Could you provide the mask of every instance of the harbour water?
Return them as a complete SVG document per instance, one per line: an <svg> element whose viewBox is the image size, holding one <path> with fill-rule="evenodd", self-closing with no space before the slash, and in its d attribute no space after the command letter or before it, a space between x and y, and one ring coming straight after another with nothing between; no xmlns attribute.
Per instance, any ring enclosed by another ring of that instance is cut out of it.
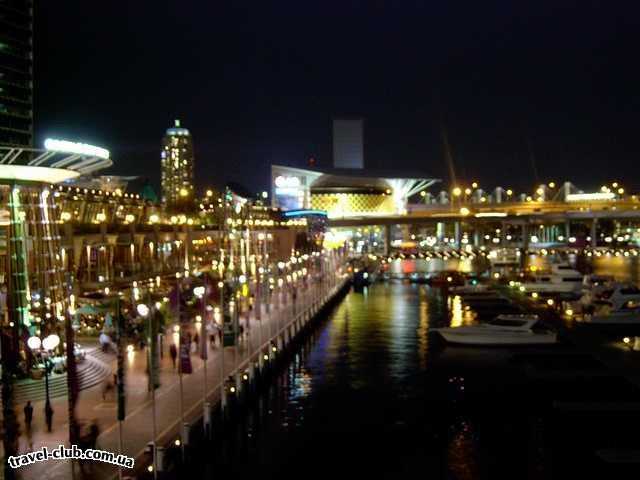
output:
<svg viewBox="0 0 640 480"><path fill-rule="evenodd" d="M232 475L238 478L317 478L337 477L377 478L421 477L439 479L509 479L589 478L606 468L600 453L612 449L639 448L636 432L640 410L605 409L596 414L567 406L593 404L640 405L640 390L624 377L607 369L591 352L566 341L556 346L513 350L449 347L430 328L474 321L477 312L430 286L391 281L376 284L359 293L352 291L307 340L271 384L248 409L248 415L225 433L224 441L201 447L189 469L201 479ZM638 264L620 264L616 258L610 270L603 261L596 266L599 272L633 277ZM625 478L635 467L625 464L609 464L606 478ZM496 305L481 315L493 315L518 308L511 305ZM404 263L400 268L416 268Z"/></svg>

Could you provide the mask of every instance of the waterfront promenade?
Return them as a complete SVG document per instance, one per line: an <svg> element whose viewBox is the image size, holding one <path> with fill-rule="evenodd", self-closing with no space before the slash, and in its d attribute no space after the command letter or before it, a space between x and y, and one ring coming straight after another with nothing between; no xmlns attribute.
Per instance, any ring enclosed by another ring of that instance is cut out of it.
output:
<svg viewBox="0 0 640 480"><path fill-rule="evenodd" d="M279 350L347 281L336 271L312 277L306 287L297 288L295 302L292 290L281 289L274 294L269 308L261 306L261 320L257 319L255 313L251 314L242 339L237 346L224 348L224 357L218 338L213 348L207 341L208 355L206 372L207 400L213 407L220 401L221 379L244 372L251 375L252 369L266 354L270 358L265 363L271 361L278 352L273 352L273 345ZM194 372L182 376L182 397L181 401L180 377L174 369L167 349L171 336L168 332L160 368L161 387L156 390L156 418L157 445L162 446L180 437L181 404L185 422L192 424L203 416L204 376L204 363L198 352L190 354ZM127 415L123 425L122 454L136 458L136 468L140 462L151 464L151 455L145 455L145 448L153 437L153 409L152 394L147 390L146 350L138 350L125 356L126 370ZM103 399L103 383L80 392L77 408L77 419L82 422L97 420L101 429L96 448L120 453L115 392L109 391ZM44 419L44 401L35 402L32 440L33 448L54 447L62 443L68 444L67 397L61 397L51 400L55 412L52 432L47 434ZM71 463L67 461L48 461L21 468L18 472L19 477L26 479L66 479L72 477ZM92 478L116 478L117 470L113 465L91 462ZM29 451L29 442L24 433L22 405L17 405L22 432L20 440L20 454ZM97 353L95 357L116 369L115 356ZM82 478L76 464L75 477ZM123 475L133 475L132 471L123 470ZM224 374L220 371L223 359Z"/></svg>

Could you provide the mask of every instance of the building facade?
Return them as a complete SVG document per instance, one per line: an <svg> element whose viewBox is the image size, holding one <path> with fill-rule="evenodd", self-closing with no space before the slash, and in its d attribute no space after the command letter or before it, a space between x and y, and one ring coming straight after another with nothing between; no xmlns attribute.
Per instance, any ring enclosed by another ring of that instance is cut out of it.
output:
<svg viewBox="0 0 640 480"><path fill-rule="evenodd" d="M167 130L162 142L161 161L161 179L162 201L169 211L188 211L193 209L195 200L193 179L194 175L194 164L193 143L189 130L180 126L180 120L175 120L175 126Z"/></svg>
<svg viewBox="0 0 640 480"><path fill-rule="evenodd" d="M280 165L271 165L272 194L272 206L287 211L308 209L326 212L329 218L344 218L358 216L380 216L406 213L407 203L410 198L440 180L429 178L409 177L405 178L396 178L384 176L362 176L360 171L349 169L333 169L329 171L308 170Z"/></svg>
<svg viewBox="0 0 640 480"><path fill-rule="evenodd" d="M33 5L31 0L2 0L0 4L0 145L12 146L31 147L33 139L33 102L32 98L33 86Z"/></svg>

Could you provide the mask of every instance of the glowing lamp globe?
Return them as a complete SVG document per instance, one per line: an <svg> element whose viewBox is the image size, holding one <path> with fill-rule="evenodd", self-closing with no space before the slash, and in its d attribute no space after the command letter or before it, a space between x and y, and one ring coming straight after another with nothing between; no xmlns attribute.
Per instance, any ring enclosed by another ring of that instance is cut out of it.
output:
<svg viewBox="0 0 640 480"><path fill-rule="evenodd" d="M51 351L49 350L54 350L59 344L60 343L60 339L58 335L52 334L48 336L42 341L42 347L46 350Z"/></svg>
<svg viewBox="0 0 640 480"><path fill-rule="evenodd" d="M40 349L41 345L41 340L39 337L33 336L27 340L28 347L32 350L36 350Z"/></svg>
<svg viewBox="0 0 640 480"><path fill-rule="evenodd" d="M140 316L145 317L149 314L149 307L145 304L138 304L136 308L137 312Z"/></svg>
<svg viewBox="0 0 640 480"><path fill-rule="evenodd" d="M203 286L198 286L193 289L193 293L198 297L200 297L204 296L205 292L205 287Z"/></svg>

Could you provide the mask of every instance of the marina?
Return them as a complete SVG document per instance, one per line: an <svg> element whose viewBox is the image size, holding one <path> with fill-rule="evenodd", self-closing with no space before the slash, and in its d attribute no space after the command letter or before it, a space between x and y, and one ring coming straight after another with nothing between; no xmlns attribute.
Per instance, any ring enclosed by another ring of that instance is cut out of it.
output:
<svg viewBox="0 0 640 480"><path fill-rule="evenodd" d="M638 62L640 4L601 2L288 2L116 2L0 0L0 453L3 480L196 480L227 479L504 480L635 479L640 473L640 225Z"/></svg>

